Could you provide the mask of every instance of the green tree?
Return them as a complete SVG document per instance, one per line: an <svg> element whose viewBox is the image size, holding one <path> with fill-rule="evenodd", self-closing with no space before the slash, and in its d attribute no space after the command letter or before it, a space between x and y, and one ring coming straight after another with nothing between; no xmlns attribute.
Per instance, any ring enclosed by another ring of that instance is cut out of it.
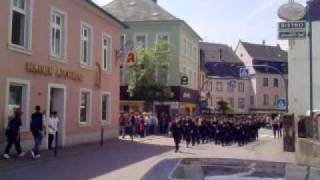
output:
<svg viewBox="0 0 320 180"><path fill-rule="evenodd" d="M141 46L135 49L137 60L136 64L128 68L129 82L128 91L131 97L133 97L145 100L146 103L145 108L148 111L152 110L154 100L161 101L170 97L171 95L171 89L167 86L167 82L168 72L171 56L171 52L169 50L169 43L160 41L155 43L153 47L149 49L145 49Z"/></svg>
<svg viewBox="0 0 320 180"><path fill-rule="evenodd" d="M233 110L230 106L228 102L222 100L218 102L217 101L218 108L217 110L223 114L225 114L233 111Z"/></svg>

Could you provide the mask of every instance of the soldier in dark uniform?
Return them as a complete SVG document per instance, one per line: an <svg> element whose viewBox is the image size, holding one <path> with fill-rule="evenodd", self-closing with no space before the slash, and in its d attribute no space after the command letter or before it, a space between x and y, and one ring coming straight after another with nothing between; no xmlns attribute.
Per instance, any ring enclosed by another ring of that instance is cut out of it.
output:
<svg viewBox="0 0 320 180"><path fill-rule="evenodd" d="M173 123L170 130L172 134L174 140L175 146L175 152L178 152L179 150L179 146L182 136L182 122L178 122L177 121L173 122Z"/></svg>
<svg viewBox="0 0 320 180"><path fill-rule="evenodd" d="M189 118L188 120L186 120L183 127L184 127L184 131L183 134L185 141L186 139L186 145L188 149L190 142L191 144L191 136L192 132L191 121Z"/></svg>

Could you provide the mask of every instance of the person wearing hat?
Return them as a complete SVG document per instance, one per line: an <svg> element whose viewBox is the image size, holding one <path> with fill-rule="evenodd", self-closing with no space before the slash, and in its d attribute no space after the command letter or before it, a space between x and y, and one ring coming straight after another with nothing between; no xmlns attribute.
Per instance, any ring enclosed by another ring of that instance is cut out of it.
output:
<svg viewBox="0 0 320 180"><path fill-rule="evenodd" d="M6 128L5 134L7 138L7 145L4 152L3 157L6 159L10 159L10 157L9 153L12 146L13 145L15 145L15 148L18 155L18 157L22 157L26 154L21 150L20 139L20 128L22 124L21 119L21 115L22 113L20 109L16 109L14 112L14 117L9 121L7 129Z"/></svg>

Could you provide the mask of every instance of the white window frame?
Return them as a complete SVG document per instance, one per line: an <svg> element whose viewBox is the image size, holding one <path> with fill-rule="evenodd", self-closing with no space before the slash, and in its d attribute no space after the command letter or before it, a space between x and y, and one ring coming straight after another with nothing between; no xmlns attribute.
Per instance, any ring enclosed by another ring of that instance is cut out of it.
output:
<svg viewBox="0 0 320 180"><path fill-rule="evenodd" d="M111 36L106 33L102 33L102 61L101 59L102 63L102 69L103 71L108 73L112 73L112 69L113 59L112 60L113 54L113 47L112 45L113 41ZM105 68L104 60L105 56L104 58L104 52L105 50L109 51L109 69L107 64L107 67ZM109 46L106 50L106 46L104 45L104 41L106 38L109 42Z"/></svg>
<svg viewBox="0 0 320 180"><path fill-rule="evenodd" d="M112 96L111 92L101 92L101 122L104 125L111 125L112 123L113 114L112 113ZM109 114L108 118L110 119L103 119L102 110L103 110L102 107L103 108L102 104L103 100L103 96L109 96L109 108L107 107L108 108L107 111Z"/></svg>
<svg viewBox="0 0 320 180"><path fill-rule="evenodd" d="M22 10L14 7L14 0L10 0L10 15L8 24L9 29L8 38L8 49L18 52L30 55L32 54L32 32L33 16L33 12L34 0L25 0L26 12L24 12L25 14L25 26L26 28L24 32L24 42L25 42L24 46L19 45L15 44L12 43L12 25L13 15L13 11L22 12Z"/></svg>
<svg viewBox="0 0 320 180"><path fill-rule="evenodd" d="M94 38L94 34L93 27L89 24L85 22L81 21L80 36L80 64L84 66L92 66L93 62L93 50ZM88 54L89 52L88 59L88 63L83 62L83 39L84 41L83 33L83 29L86 28L89 30L90 36L88 42Z"/></svg>
<svg viewBox="0 0 320 180"><path fill-rule="evenodd" d="M61 62L66 62L67 60L67 56L68 38L68 14L64 11L56 7L52 6L51 8L50 19L50 48L49 53L50 51L51 60L53 60ZM52 20L53 16L55 13L61 16L62 18L62 26L64 26L60 29L61 33L61 52L60 56L55 54L54 55L52 44L53 39L52 38L53 25Z"/></svg>
<svg viewBox="0 0 320 180"><path fill-rule="evenodd" d="M126 49L126 41L127 37L126 34L121 34L120 37L120 50L125 51ZM124 39L124 43L123 46L125 47L121 47L121 37L125 38Z"/></svg>
<svg viewBox="0 0 320 180"><path fill-rule="evenodd" d="M8 115L9 108L8 107L9 103L10 91L10 85L13 84L23 85L26 86L26 98L25 111L23 112L25 115L25 123L26 123L25 127L22 127L21 130L23 132L28 132L29 130L29 122L30 99L30 94L31 84L29 80L19 79L8 78L6 84L6 90L5 107L4 120L4 124L6 128L8 124L9 113Z"/></svg>
<svg viewBox="0 0 320 180"><path fill-rule="evenodd" d="M81 126L90 126L92 121L91 118L92 120L92 90L90 89L82 88L80 89L79 98L79 121L78 121ZM89 93L89 104L87 116L87 122L81 122L81 103L82 93Z"/></svg>
<svg viewBox="0 0 320 180"><path fill-rule="evenodd" d="M171 41L170 37L170 33L168 32L164 32L160 33L157 33L156 36L156 41L158 44L159 40L159 36L162 35L166 35L168 38L167 42L169 45ZM170 51L170 47L167 47L169 48L165 51Z"/></svg>
<svg viewBox="0 0 320 180"><path fill-rule="evenodd" d="M138 47L137 36L145 36L146 41L145 44L145 49L148 49L149 48L148 41L148 34L146 33L135 33L134 36L134 42L133 40L134 44L134 47L137 48Z"/></svg>

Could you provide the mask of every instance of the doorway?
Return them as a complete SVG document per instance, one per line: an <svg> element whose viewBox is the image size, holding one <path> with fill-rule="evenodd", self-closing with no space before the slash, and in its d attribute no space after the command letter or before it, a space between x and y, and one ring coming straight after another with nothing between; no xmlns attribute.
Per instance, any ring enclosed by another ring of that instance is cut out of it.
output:
<svg viewBox="0 0 320 180"><path fill-rule="evenodd" d="M58 134L57 138L58 142L58 147L63 147L65 144L65 123L66 103L66 87L63 85L53 84L49 84L48 93L48 102L47 117L49 117L50 113L53 112L57 112L57 117L59 118L58 129Z"/></svg>

